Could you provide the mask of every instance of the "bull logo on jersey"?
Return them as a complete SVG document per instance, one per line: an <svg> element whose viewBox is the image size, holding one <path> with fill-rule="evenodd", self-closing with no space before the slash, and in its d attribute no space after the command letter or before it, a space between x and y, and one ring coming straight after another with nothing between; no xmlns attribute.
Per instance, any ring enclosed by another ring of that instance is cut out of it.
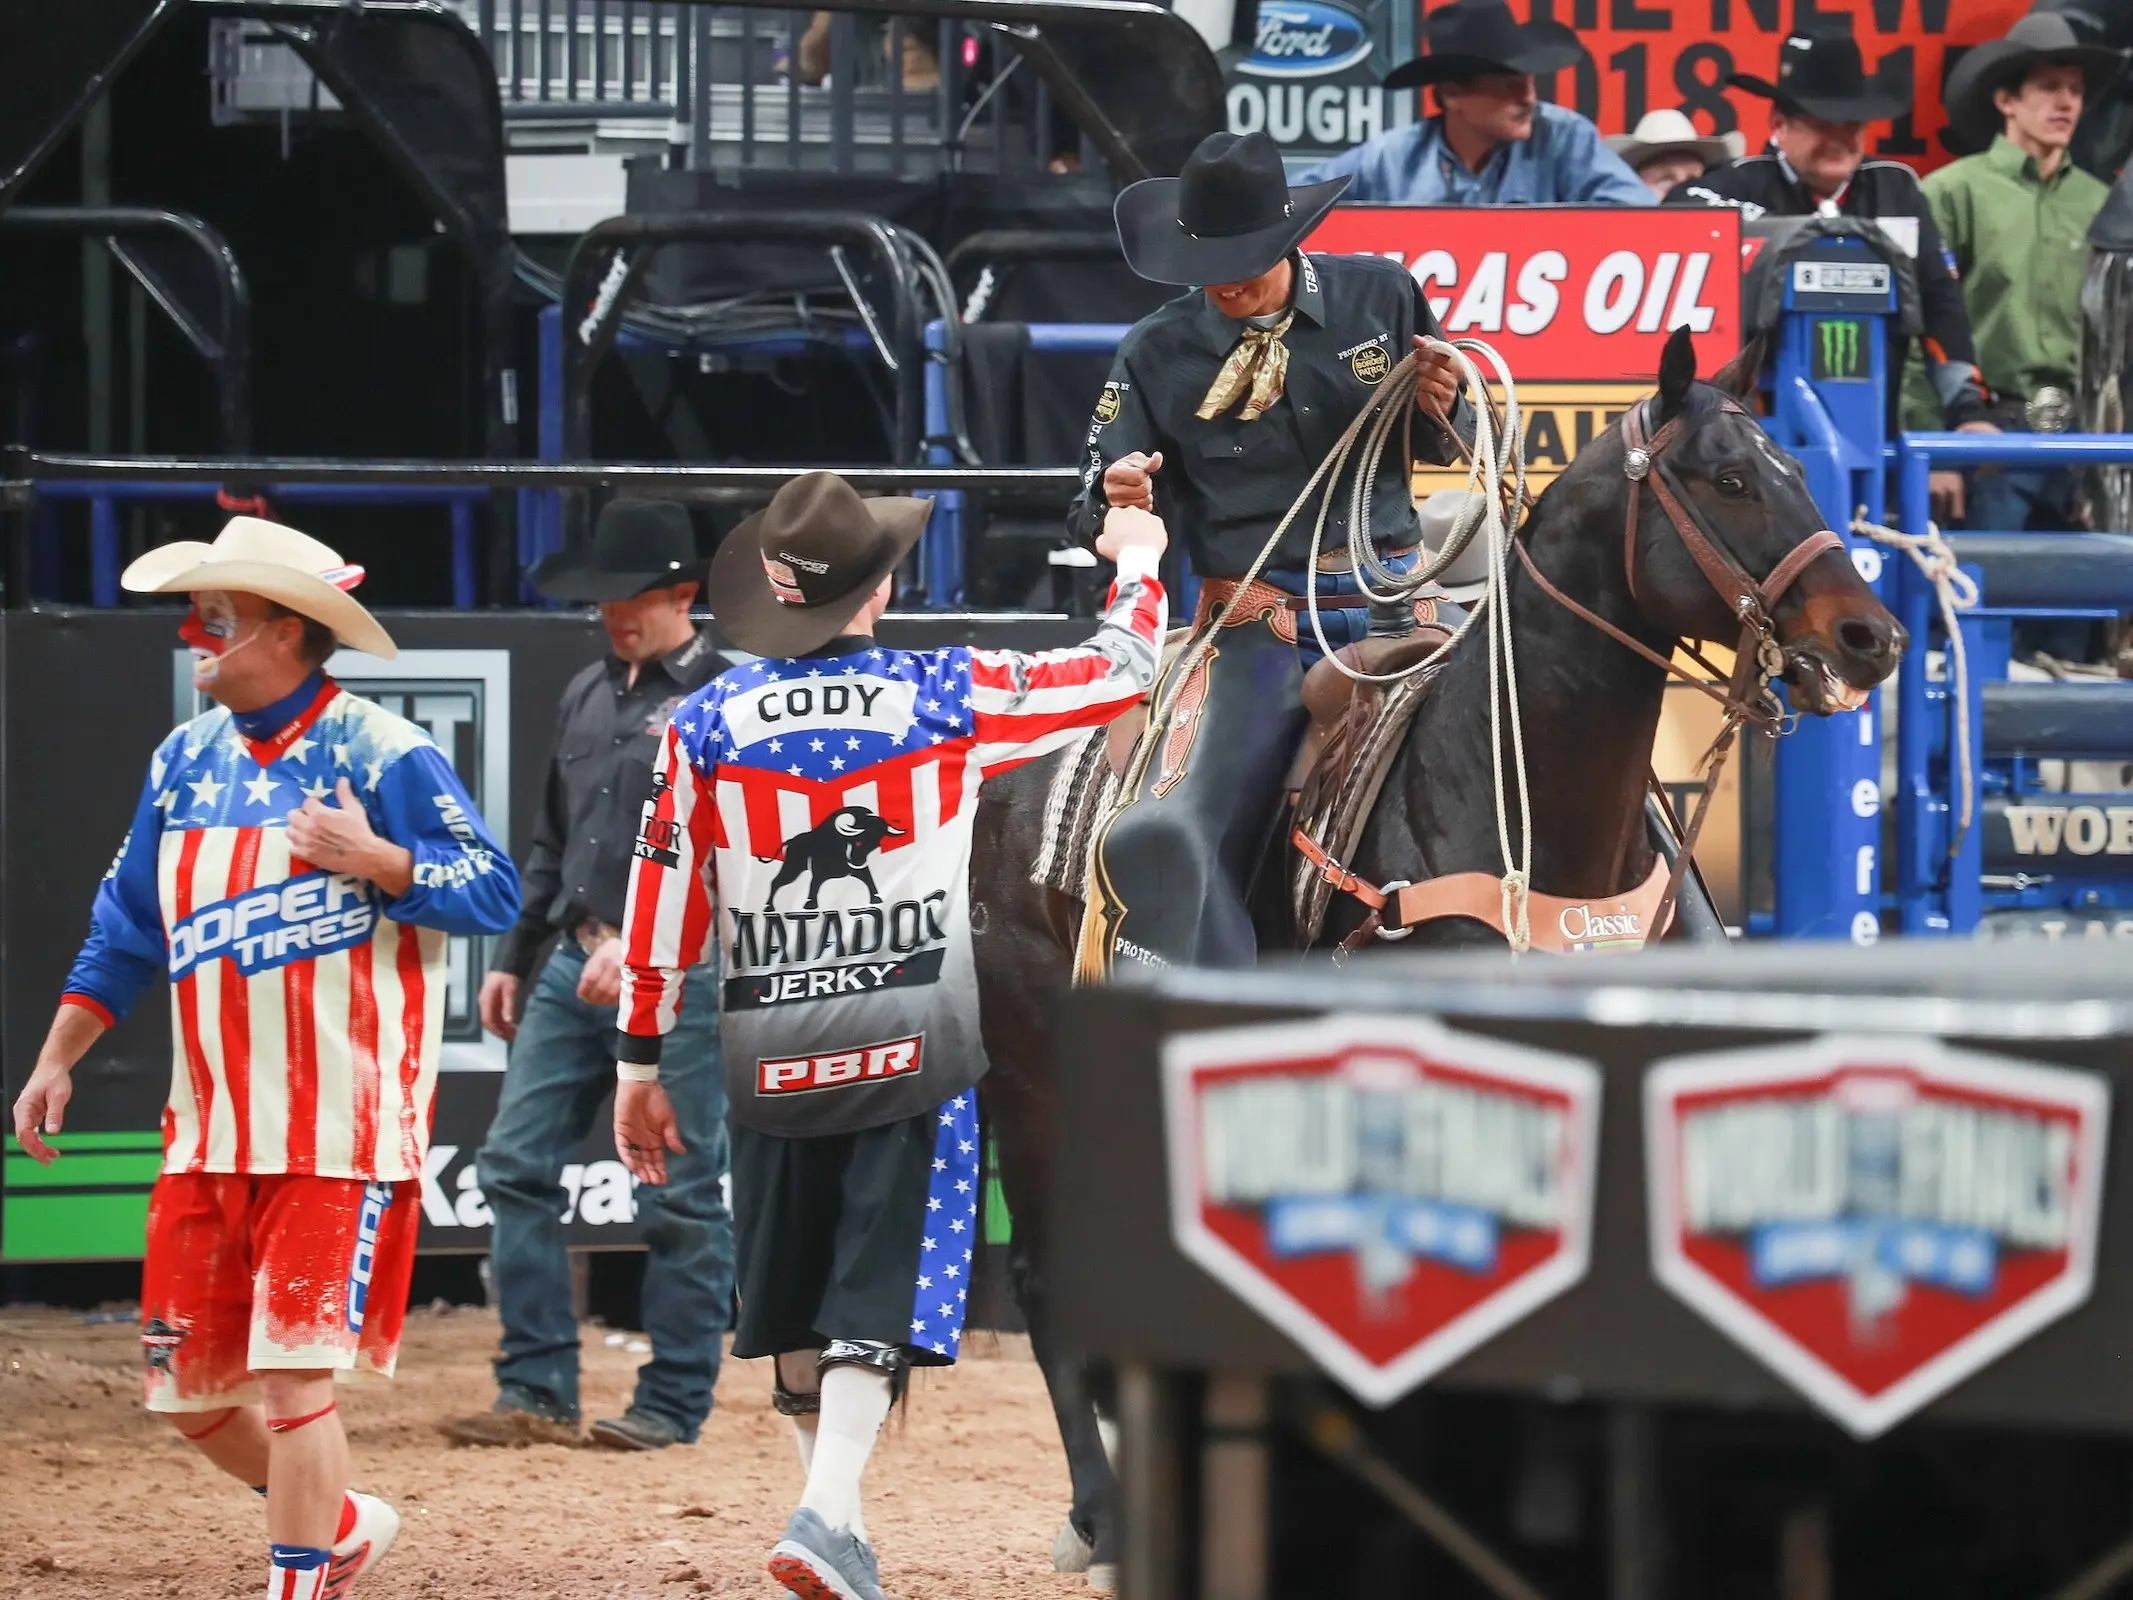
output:
<svg viewBox="0 0 2133 1600"><path fill-rule="evenodd" d="M1172 1226L1179 1250L1289 1337L1367 1404L1385 1406L1581 1280L1588 1268L1600 1079L1591 1063L1447 1030L1422 1018L1334 1018L1179 1035L1165 1042L1163 1067Z"/></svg>
<svg viewBox="0 0 2133 1600"><path fill-rule="evenodd" d="M808 831L787 839L780 851L783 863L766 896L766 911L775 911L777 891L807 874L810 879L805 909L816 910L822 885L842 877L851 877L866 888L871 906L882 902L867 862L887 839L909 836L864 806L845 806Z"/></svg>
<svg viewBox="0 0 2133 1600"><path fill-rule="evenodd" d="M2093 1274L2109 1092L2101 1077L1944 1048L1934 1039L1822 1039L1816 1042L1697 1055L1656 1065L1645 1080L1648 1215L1656 1275L1664 1286L1860 1438L1877 1436L2088 1298Z"/></svg>

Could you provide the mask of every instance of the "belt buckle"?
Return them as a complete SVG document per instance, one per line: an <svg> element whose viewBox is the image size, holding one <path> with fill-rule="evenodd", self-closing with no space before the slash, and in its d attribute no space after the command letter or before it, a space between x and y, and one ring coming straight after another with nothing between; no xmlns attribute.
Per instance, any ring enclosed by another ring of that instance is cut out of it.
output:
<svg viewBox="0 0 2133 1600"><path fill-rule="evenodd" d="M2066 390L2053 384L2039 388L2024 404L2024 416L2030 430L2035 433L2054 434L2067 431L2072 421L2075 402Z"/></svg>

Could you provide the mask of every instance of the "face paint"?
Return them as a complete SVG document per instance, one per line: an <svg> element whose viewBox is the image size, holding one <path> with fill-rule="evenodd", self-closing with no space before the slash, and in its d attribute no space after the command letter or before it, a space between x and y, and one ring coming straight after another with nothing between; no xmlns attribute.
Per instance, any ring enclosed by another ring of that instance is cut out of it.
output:
<svg viewBox="0 0 2133 1600"><path fill-rule="evenodd" d="M258 638L257 628L242 638L238 637L241 622L232 597L224 591L197 591L191 611L179 631L180 639L192 649L194 682L203 685L213 680L228 657Z"/></svg>

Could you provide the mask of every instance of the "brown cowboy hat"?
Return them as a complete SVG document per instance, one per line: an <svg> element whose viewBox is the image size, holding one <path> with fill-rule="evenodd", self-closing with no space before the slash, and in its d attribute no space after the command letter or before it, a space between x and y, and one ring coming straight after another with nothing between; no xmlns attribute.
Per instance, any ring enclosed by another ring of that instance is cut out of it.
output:
<svg viewBox="0 0 2133 1600"><path fill-rule="evenodd" d="M754 654L777 658L798 657L836 637L917 541L933 508L932 500L916 498L865 498L834 472L816 471L797 477L781 487L766 508L741 522L720 544L711 562L706 593L716 621L734 646Z"/></svg>
<svg viewBox="0 0 2133 1600"><path fill-rule="evenodd" d="M1967 51L1949 75L1943 97L1949 120L1941 140L1952 152L1969 153L1988 148L2005 123L1993 100L1996 90L2018 88L2034 68L2067 65L2084 72L2086 100L2092 104L2123 70L2126 57L2119 51L2083 44L2064 15L2034 12L2017 20L2004 36Z"/></svg>

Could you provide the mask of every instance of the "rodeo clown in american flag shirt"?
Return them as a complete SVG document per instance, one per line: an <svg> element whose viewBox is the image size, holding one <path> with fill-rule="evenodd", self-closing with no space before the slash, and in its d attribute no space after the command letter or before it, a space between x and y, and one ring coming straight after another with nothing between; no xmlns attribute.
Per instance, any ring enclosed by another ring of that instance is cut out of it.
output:
<svg viewBox="0 0 2133 1600"><path fill-rule="evenodd" d="M1037 654L958 647L914 652L877 645L872 630L890 602L894 570L923 530L930 501L863 498L833 473L796 478L720 546L707 585L715 617L732 643L765 659L724 673L676 709L654 772L625 914L616 1129L621 1157L646 1182L663 1182L666 1151L680 1149L672 1109L656 1080L661 1043L684 1000L682 981L716 928L724 975L717 1001L729 1089L740 1302L733 1354L775 1358L774 1404L794 1420L807 1480L801 1502L769 1560L773 1577L808 1600L883 1600L860 1503L860 1476L909 1364L945 1365L956 1359L979 1223L978 1081L983 1076L969 920L971 828L980 784L1131 708L1154 680L1166 599L1154 575L1167 536L1144 510L1112 510L1096 548L1119 567L1101 627L1085 646Z"/></svg>
<svg viewBox="0 0 2133 1600"><path fill-rule="evenodd" d="M170 979L174 1067L163 1123L165 1160L150 1201L141 1294L146 1398L214 1463L267 1497L268 1600L337 1600L391 1548L400 1519L383 1500L349 1491L348 1446L334 1404L335 1375L391 1375L403 1323L442 1030L448 934L503 933L519 911L518 879L443 754L412 724L342 690L321 669L337 644L385 658L397 653L386 631L346 591L363 575L324 544L259 518L236 517L212 545L184 541L148 552L122 575L128 590L194 596L180 636L194 650L194 684L219 704L172 732L155 751L129 833L95 897L91 928L14 1119L18 1139L39 1162L54 1160L75 1063L159 975Z"/></svg>

